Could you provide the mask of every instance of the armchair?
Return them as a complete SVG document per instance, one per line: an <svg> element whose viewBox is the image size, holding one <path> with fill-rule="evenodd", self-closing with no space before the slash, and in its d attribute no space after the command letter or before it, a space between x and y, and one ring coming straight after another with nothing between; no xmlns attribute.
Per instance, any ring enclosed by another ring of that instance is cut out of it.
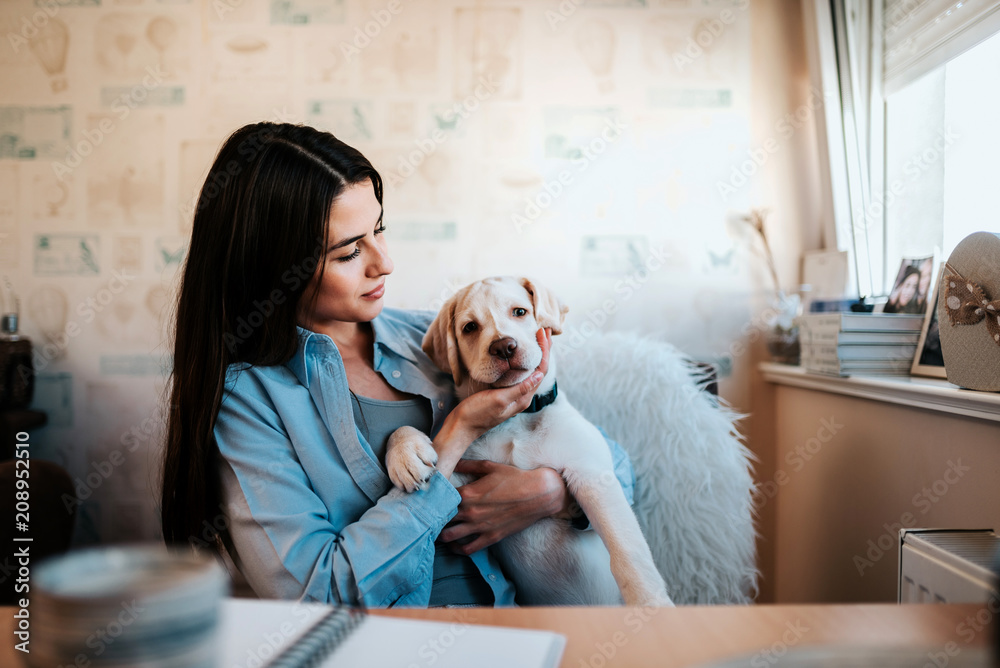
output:
<svg viewBox="0 0 1000 668"><path fill-rule="evenodd" d="M621 332L592 334L582 346L571 348L557 337L553 341L560 390L585 417L603 429L629 453L636 475L634 510L670 594L676 604L748 603L756 595L758 572L756 568L752 494L752 454L741 441L734 424L742 417L726 407L706 389L712 378L668 343Z"/></svg>

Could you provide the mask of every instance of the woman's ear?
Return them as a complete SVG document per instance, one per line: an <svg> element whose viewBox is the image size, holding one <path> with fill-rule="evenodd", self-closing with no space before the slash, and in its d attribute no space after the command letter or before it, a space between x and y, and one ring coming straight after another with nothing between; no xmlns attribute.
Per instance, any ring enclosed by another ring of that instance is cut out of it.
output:
<svg viewBox="0 0 1000 668"><path fill-rule="evenodd" d="M561 334L568 307L552 291L525 278L521 278L520 283L531 296L536 322L540 328L550 327L553 335Z"/></svg>
<svg viewBox="0 0 1000 668"><path fill-rule="evenodd" d="M464 370L461 364L454 327L454 319L458 293L447 300L428 329L422 341L422 349L435 364L444 371L450 371L456 386L460 384L464 378Z"/></svg>

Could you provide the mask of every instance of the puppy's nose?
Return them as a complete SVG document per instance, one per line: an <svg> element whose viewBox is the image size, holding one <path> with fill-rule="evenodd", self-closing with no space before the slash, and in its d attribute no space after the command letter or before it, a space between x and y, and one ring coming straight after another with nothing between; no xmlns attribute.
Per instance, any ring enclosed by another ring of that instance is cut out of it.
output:
<svg viewBox="0 0 1000 668"><path fill-rule="evenodd" d="M504 359L510 359L515 353L517 346L516 341L510 337L505 337L492 342L489 348L489 353L494 356Z"/></svg>

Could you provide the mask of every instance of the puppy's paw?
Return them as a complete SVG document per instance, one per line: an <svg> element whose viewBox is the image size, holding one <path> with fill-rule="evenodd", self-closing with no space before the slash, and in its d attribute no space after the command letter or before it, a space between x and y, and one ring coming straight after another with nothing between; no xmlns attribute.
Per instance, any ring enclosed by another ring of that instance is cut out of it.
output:
<svg viewBox="0 0 1000 668"><path fill-rule="evenodd" d="M390 436L387 446L386 459L386 466L389 477L395 486L411 493L425 486L434 472L438 458L430 438L425 434L411 427L406 426L398 429Z"/></svg>

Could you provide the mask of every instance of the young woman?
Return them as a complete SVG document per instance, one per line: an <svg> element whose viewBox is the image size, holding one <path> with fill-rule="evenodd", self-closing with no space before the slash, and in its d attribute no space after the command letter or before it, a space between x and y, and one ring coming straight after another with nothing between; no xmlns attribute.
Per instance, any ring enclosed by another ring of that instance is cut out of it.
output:
<svg viewBox="0 0 1000 668"><path fill-rule="evenodd" d="M890 295L884 309L885 313L907 313L914 314L925 312L925 294L920 293L921 277L921 272L916 266L906 266L901 279Z"/></svg>
<svg viewBox="0 0 1000 668"><path fill-rule="evenodd" d="M163 475L161 522L167 544L222 544L258 596L378 606L501 605L514 603L514 591L486 547L546 516L570 517L571 500L561 476L550 468L527 471L486 462L462 462L460 457L475 438L528 406L548 361L520 385L478 393L456 404L451 377L433 365L419 346L434 313L383 308L386 280L393 268L384 237L381 178L362 154L328 134L308 127L263 123L238 129L223 145L200 194L177 307L174 364ZM439 458L436 471L425 488L410 495L392 487L383 467L387 436L406 423L430 433ZM632 470L624 451L611 442L619 477L631 502ZM447 478L455 469L481 476L456 491ZM547 355L551 334L539 331L539 341Z"/></svg>

